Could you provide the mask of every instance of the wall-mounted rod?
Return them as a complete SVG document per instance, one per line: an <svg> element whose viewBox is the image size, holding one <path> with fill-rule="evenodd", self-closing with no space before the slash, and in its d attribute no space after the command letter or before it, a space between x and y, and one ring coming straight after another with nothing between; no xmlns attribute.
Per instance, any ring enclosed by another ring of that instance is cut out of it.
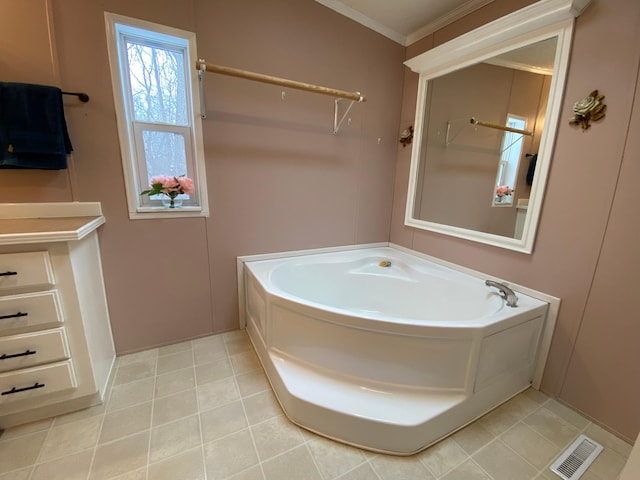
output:
<svg viewBox="0 0 640 480"><path fill-rule="evenodd" d="M86 93L78 92L68 92L62 91L61 93L64 95L68 95L77 96L81 102L85 103L89 101L89 97Z"/></svg>
<svg viewBox="0 0 640 480"><path fill-rule="evenodd" d="M475 117L471 117L470 122L471 124L500 130L512 132L530 136L533 136L533 132L527 130L523 130L491 123L477 120Z"/></svg>
<svg viewBox="0 0 640 480"><path fill-rule="evenodd" d="M196 62L196 69L200 70L202 64L204 64L206 71L226 75L287 87L303 90L336 97L348 99L360 102L366 101L366 98L358 92L349 92L321 86L291 80L253 72L207 63L205 63L200 60Z"/></svg>

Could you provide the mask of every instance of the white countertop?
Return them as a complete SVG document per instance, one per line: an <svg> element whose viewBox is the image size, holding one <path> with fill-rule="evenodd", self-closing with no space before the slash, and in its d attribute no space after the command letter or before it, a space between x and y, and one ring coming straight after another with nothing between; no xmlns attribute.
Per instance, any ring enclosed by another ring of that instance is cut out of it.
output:
<svg viewBox="0 0 640 480"><path fill-rule="evenodd" d="M95 202L62 202L60 203L40 203L0 204L0 245L9 245L79 240L105 223L100 204Z"/></svg>

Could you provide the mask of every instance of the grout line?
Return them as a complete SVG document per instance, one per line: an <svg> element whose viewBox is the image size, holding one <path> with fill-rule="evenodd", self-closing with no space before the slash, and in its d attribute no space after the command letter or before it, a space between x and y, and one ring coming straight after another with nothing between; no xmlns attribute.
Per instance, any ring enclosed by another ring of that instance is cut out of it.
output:
<svg viewBox="0 0 640 480"><path fill-rule="evenodd" d="M264 467L264 463L284 455L303 446L311 458L317 473L325 480L334 480L333 478L325 478L310 448L310 443L314 437L309 437L303 432L301 427L294 424L302 437L303 442L263 461L258 454L257 444L253 432L254 427L273 420L275 416L250 424L244 400L269 392L275 395L271 386L243 397L239 386L238 377L255 371L265 376L264 367L259 363L256 369L239 373L231 360L231 357L244 355L248 352L254 353L253 349L243 350L230 355L230 349L233 342L246 337L227 333L213 335L209 338L222 338L222 343L216 342L209 344L198 345L210 349L223 348L226 356L222 357L228 361L231 368L231 375L214 381L232 378L239 395L238 399L223 403L207 410L201 410L198 398L199 388L212 382L208 382L202 385L198 385L196 373L195 354L196 345L191 340L191 359L193 364L189 367L185 367L158 375L159 354L155 354L155 373L153 377L153 386L151 402L150 424L148 430L149 435L147 447L147 460L144 466L130 472L125 472L119 476L126 475L132 472L141 472L144 467L145 479L149 478L149 468L151 464L151 445L152 431L154 427L153 420L156 400L183 392L191 388L156 397L156 392L158 377L169 374L191 369L194 381L194 390L196 395L197 419L200 436L200 447L202 466L204 470L204 480L208 478L205 450L204 433L201 414L229 404L239 400L243 410L244 417L258 463L234 474L234 476L258 467L262 474L262 479L266 478ZM546 408L549 398L540 403L531 399L537 406L529 412L515 415L509 412L516 418L516 422L497 435L491 433L492 439L485 445L477 449L471 454L462 449L466 456L464 460L439 476L434 474L428 466L419 457L415 456L426 469L437 479L441 479L465 463L470 461L490 478L494 478L473 458L477 453L498 441L535 470L534 478L546 473L553 460L548 465L541 469L532 464L528 459L511 448L507 442L503 440L503 436L520 424L530 429L547 442L557 448L561 449L566 447L560 447L549 438L528 424L524 420L544 408L560 420L560 425L565 424L578 431L578 435L586 432L593 423L589 422L581 428L575 425L561 415ZM104 411L98 414L102 417L99 424L97 437L93 446L82 450L69 453L42 462L43 448L47 441L56 433L51 431L56 427L56 417L54 417L49 425L38 432L31 433L39 433L46 431L43 442L33 464L18 468L6 473L29 469L28 479L32 478L38 465L88 451L93 451L86 479L91 477L98 448L145 432L145 429L101 444L100 440L107 414L147 403L149 400L130 405L112 410L106 410L111 402L115 379L120 367L129 365L121 365L117 362L105 392ZM369 458L364 451L365 456L362 462L350 469L341 473L335 480L346 477L367 463L374 473L376 479L382 478L372 463L373 457ZM173 455L158 460L155 464L180 456L185 452L181 451ZM226 437L236 434L246 429L241 429L207 443L222 440ZM188 414L187 416L164 423L160 426L164 426L193 416ZM62 425L67 425L92 418L97 415L77 419ZM278 401L276 404L279 410L279 415L289 421L285 413L281 411L281 407ZM143 378L115 386L124 385L138 381L147 380L152 377ZM219 360L208 362L202 365L214 364ZM188 348L172 354L187 352ZM605 447L617 453L614 448ZM463 447L456 442L458 446Z"/></svg>
<svg viewBox="0 0 640 480"><path fill-rule="evenodd" d="M244 402L237 379L237 373L235 368L233 362L231 362L231 355L229 355L229 351L227 348L227 342L225 341L223 345L227 354L231 367L233 373L233 377L234 383L238 392L239 398L243 411L244 416L247 423L249 433L256 456L258 460L258 465L263 478L267 478L266 477L262 463L263 463L258 452L257 445L253 433L252 426L249 421Z"/></svg>
<svg viewBox="0 0 640 480"><path fill-rule="evenodd" d="M366 458L366 455L365 458L365 463L367 463L370 467L371 469L379 480L384 480L380 475L371 462L371 460L370 458Z"/></svg>
<svg viewBox="0 0 640 480"><path fill-rule="evenodd" d="M102 419L100 423L100 428L98 429L98 433L96 437L95 444L93 447L93 451L89 467L86 478L88 480L90 477L93 469L94 463L98 448L99 441L101 436L106 416L106 407L105 410L102 414Z"/></svg>
<svg viewBox="0 0 640 480"><path fill-rule="evenodd" d="M31 466L32 466L32 470L29 476L30 479L32 476L36 466L37 465L44 462L39 462L43 452L44 446L46 445L47 441L49 438L55 422L52 422L48 429L47 430L45 437L40 447L38 454L35 459L35 460Z"/></svg>
<svg viewBox="0 0 640 480"><path fill-rule="evenodd" d="M519 453L515 449L511 448L509 444L498 437L502 444L523 460L534 469L537 473L537 475L541 473L544 469L544 467L542 470L531 462L529 459ZM530 426L526 424L520 419L514 426L507 430L508 431L515 427L516 425L521 424L531 429L535 433L539 435L546 441L552 445L552 446L556 447L558 446L549 439L540 433L535 430ZM505 431L500 436L504 435Z"/></svg>
<svg viewBox="0 0 640 480"><path fill-rule="evenodd" d="M502 437L508 432L513 429L519 424L526 426L554 447L559 448L561 452L579 435L588 427L588 425L581 430L577 427L566 420L561 416L545 408L543 403L533 411L523 416L520 416L515 424L508 428L494 439L500 440L502 444L535 469L538 475L546 471L549 465L553 463L553 458L547 466L540 469L536 466L532 464L530 460L511 448L507 442L502 441ZM563 447L560 447L549 438L542 433L535 429L530 425L524 422L524 420L544 408L558 418L563 423L578 430L578 434ZM554 458L557 458L557 454Z"/></svg>
<svg viewBox="0 0 640 480"><path fill-rule="evenodd" d="M314 466L320 477L324 480L325 480L325 478L322 472L322 471L319 467L318 463L309 446L309 441L303 437L303 444L311 459Z"/></svg>
<svg viewBox="0 0 640 480"><path fill-rule="evenodd" d="M476 461L471 457L470 456L470 461L471 461L487 476L489 480L495 480L493 476L488 472Z"/></svg>
<svg viewBox="0 0 640 480"><path fill-rule="evenodd" d="M34 474L37 466L38 464L38 460L42 453L42 450L50 434L51 430L53 427L55 422L52 420L47 430L46 434L40 447L40 449L36 458L32 465L30 466L31 468L29 473L27 479L30 480Z"/></svg>
<svg viewBox="0 0 640 480"><path fill-rule="evenodd" d="M374 473L375 477L379 480L382 480L377 472L374 467L370 464L369 460L365 458L362 462L355 466L343 472L336 477L333 477L333 479L326 479L329 480L338 480L342 479L351 473L362 467L364 465L368 464L371 469Z"/></svg>
<svg viewBox="0 0 640 480"><path fill-rule="evenodd" d="M158 371L159 355L155 355L155 374L153 378L153 383L151 401L151 409L149 423L149 434L147 446L147 459L145 467L145 479L148 480L151 449L152 434L154 413L155 403L155 394L157 382Z"/></svg>
<svg viewBox="0 0 640 480"><path fill-rule="evenodd" d="M203 430L201 418L201 412L198 393L198 385L196 373L195 350L195 346L191 340L191 348L193 364L192 367L194 383L194 389L196 397L196 404L198 420L198 424L200 436L200 445L201 459L204 476L204 480L208 479L206 459L204 445L205 447ZM155 402L155 396L154 399Z"/></svg>

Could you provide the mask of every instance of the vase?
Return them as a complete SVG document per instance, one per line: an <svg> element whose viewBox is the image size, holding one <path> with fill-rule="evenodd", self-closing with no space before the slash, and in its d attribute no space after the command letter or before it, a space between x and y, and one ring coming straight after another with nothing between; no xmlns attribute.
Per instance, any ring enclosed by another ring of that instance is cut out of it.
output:
<svg viewBox="0 0 640 480"><path fill-rule="evenodd" d="M161 199L162 205L166 208L179 208L182 206L183 200L184 199L176 197L172 198L167 196L163 196Z"/></svg>

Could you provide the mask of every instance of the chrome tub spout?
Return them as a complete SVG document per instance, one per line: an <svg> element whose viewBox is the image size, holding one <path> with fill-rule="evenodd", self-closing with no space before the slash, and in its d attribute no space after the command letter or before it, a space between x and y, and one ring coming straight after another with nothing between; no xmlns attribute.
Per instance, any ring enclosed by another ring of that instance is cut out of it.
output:
<svg viewBox="0 0 640 480"><path fill-rule="evenodd" d="M518 298L514 292L514 291L505 285L501 283L490 280L486 280L485 283L488 286L497 288L500 292L501 296L506 302L507 306L512 307L517 307Z"/></svg>

